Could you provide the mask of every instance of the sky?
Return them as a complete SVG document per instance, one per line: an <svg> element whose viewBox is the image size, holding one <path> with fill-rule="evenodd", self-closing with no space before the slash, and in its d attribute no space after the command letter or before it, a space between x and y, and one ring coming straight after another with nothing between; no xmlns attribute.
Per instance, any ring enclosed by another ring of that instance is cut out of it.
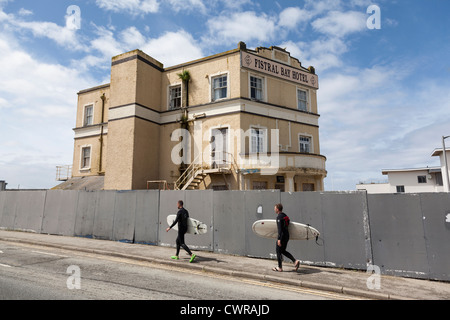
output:
<svg viewBox="0 0 450 320"><path fill-rule="evenodd" d="M359 182L381 181L387 178L381 174L382 169L414 168L439 165L439 159L431 157L432 150L442 147L441 138L450 134L450 1L440 0L290 0L268 1L244 0L231 1L221 0L39 0L0 0L0 180L6 180L10 189L50 188L56 185L56 166L72 164L77 101L77 91L110 82L111 56L139 48L162 63L167 67L236 48L239 41L244 41L249 48L277 46L285 48L305 66L314 66L319 77L318 106L320 117L320 153L327 157L325 191L354 190ZM367 9L376 4L380 11L379 29L369 28L367 21L373 22L374 12Z"/></svg>

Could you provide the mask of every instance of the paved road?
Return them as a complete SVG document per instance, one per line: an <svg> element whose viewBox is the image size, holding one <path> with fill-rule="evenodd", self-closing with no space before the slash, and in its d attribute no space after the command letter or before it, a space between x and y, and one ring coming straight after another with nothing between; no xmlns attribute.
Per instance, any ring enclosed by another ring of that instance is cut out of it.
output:
<svg viewBox="0 0 450 320"><path fill-rule="evenodd" d="M0 242L0 299L54 300L92 299L101 300L143 300L244 300L296 300L349 299L353 297L296 287L202 272L148 262L84 253L31 245Z"/></svg>

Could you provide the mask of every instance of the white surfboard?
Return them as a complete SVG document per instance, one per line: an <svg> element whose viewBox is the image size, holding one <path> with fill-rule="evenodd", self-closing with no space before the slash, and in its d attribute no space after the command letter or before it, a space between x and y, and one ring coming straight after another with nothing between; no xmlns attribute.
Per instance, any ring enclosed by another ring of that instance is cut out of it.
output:
<svg viewBox="0 0 450 320"><path fill-rule="evenodd" d="M308 225L303 224L291 221L288 228L290 237L290 240L314 240L321 234L318 230ZM259 236L266 238L273 239L277 239L278 236L278 232L276 220L258 220L253 224L252 228L253 232Z"/></svg>
<svg viewBox="0 0 450 320"><path fill-rule="evenodd" d="M187 233L196 235L205 234L207 233L208 229L207 225L198 220L192 218L188 218L188 224ZM176 219L176 215L174 213L173 215L169 215L167 218L167 222L170 227ZM178 231L178 224L177 224L172 228L177 231Z"/></svg>

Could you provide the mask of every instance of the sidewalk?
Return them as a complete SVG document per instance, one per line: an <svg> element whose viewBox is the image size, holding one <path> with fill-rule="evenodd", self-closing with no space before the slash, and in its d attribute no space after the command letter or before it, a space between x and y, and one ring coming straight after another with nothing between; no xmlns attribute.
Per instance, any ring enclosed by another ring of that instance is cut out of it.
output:
<svg viewBox="0 0 450 320"><path fill-rule="evenodd" d="M136 244L123 243L111 241L71 237L55 236L21 232L6 231L0 230L0 241L31 244L78 251L153 262L169 265L174 265L203 271L266 281L270 281L309 288L342 293L373 299L450 300L450 283L386 276L381 276L381 290L371 290L367 288L367 280L369 276L366 272L331 268L325 268L301 265L297 273L293 272L293 264L284 262L284 272L278 273L271 270L276 265L276 261L199 251L193 251L198 255L194 263L188 263L189 257L182 252L178 261L171 260L170 256L174 254L174 249L170 248Z"/></svg>

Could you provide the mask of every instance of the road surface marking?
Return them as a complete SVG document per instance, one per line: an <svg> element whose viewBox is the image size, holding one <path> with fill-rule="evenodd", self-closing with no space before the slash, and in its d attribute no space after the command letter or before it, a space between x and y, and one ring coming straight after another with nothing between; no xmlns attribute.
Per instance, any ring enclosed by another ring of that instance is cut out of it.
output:
<svg viewBox="0 0 450 320"><path fill-rule="evenodd" d="M33 250L30 252L42 254L44 255L55 256L67 258L69 256L62 255L51 253L39 251L35 251Z"/></svg>

